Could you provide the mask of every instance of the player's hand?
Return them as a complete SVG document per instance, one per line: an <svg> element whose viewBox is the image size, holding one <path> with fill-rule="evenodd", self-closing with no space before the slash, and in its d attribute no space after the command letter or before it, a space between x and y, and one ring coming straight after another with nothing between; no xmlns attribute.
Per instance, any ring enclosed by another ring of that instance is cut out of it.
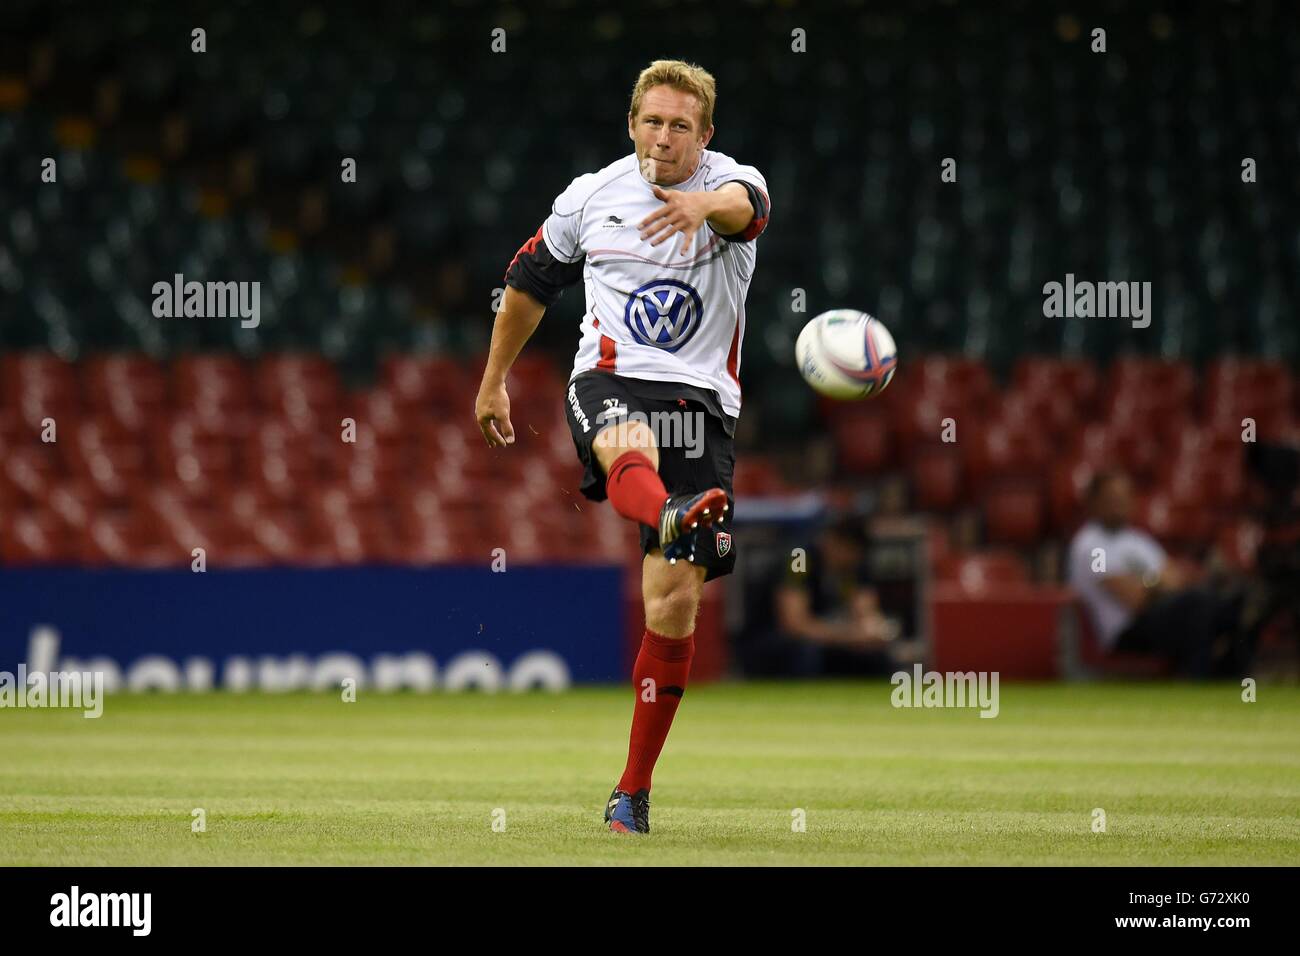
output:
<svg viewBox="0 0 1300 956"><path fill-rule="evenodd" d="M682 253L689 251L695 234L701 229L712 210L716 199L710 192L691 192L676 190L666 190L656 185L651 187L655 196L665 204L640 222L641 239L649 238L651 246L656 246L679 232L685 236Z"/></svg>
<svg viewBox="0 0 1300 956"><path fill-rule="evenodd" d="M514 431L509 418L510 401L504 384L490 385L484 381L481 385L476 399L475 410L476 419L489 447L504 447L515 442Z"/></svg>

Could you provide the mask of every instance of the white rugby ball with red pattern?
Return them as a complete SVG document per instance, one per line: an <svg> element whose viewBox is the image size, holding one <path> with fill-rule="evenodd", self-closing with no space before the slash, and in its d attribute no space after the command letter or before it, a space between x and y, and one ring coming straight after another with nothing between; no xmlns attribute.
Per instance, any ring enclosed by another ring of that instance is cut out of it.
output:
<svg viewBox="0 0 1300 956"><path fill-rule="evenodd" d="M840 400L855 400L875 395L884 389L892 379L897 365L896 347L892 336L882 323L867 313L850 309L837 309L820 314L806 324L796 341L796 360L801 374L811 387L823 395Z"/></svg>

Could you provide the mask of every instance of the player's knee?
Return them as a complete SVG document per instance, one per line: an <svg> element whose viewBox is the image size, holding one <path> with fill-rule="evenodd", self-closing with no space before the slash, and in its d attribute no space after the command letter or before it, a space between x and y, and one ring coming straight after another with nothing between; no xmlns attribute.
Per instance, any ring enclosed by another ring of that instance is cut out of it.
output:
<svg viewBox="0 0 1300 956"><path fill-rule="evenodd" d="M650 629L669 637L684 637L693 631L695 618L698 611L700 598L699 590L692 581L682 580L646 596L645 605L647 625Z"/></svg>
<svg viewBox="0 0 1300 956"><path fill-rule="evenodd" d="M626 423L624 427L624 448L641 451L648 454L657 449L653 432L646 422L633 420Z"/></svg>
<svg viewBox="0 0 1300 956"><path fill-rule="evenodd" d="M658 468L658 452L653 433L646 422L631 420L608 425L599 432L593 442L598 461L606 471L618 457L628 451L638 451L647 456L655 467Z"/></svg>

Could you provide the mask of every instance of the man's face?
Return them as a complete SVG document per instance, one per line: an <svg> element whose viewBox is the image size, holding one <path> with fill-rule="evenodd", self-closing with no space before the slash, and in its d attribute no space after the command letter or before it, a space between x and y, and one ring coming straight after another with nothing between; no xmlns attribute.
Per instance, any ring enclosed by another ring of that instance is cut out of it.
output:
<svg viewBox="0 0 1300 956"><path fill-rule="evenodd" d="M648 182L662 186L676 185L688 179L695 172L701 152L713 135L712 125L706 130L700 129L700 108L696 96L665 85L649 88L642 99L638 115L628 117L629 136L633 142L643 178Z"/></svg>
<svg viewBox="0 0 1300 956"><path fill-rule="evenodd" d="M1132 510L1132 493L1130 481L1125 476L1118 476L1106 482L1098 494L1096 505L1096 515L1101 524L1109 528L1119 528L1129 524Z"/></svg>

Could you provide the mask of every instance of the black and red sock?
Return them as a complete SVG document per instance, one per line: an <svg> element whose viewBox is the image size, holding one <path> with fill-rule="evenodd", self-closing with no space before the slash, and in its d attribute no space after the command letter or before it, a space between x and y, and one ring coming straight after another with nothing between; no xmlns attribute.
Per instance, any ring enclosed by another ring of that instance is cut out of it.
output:
<svg viewBox="0 0 1300 956"><path fill-rule="evenodd" d="M611 465L608 471L606 486L607 495L614 508L620 515L657 529L661 509L669 495L652 461L642 452L630 450L622 453Z"/></svg>

